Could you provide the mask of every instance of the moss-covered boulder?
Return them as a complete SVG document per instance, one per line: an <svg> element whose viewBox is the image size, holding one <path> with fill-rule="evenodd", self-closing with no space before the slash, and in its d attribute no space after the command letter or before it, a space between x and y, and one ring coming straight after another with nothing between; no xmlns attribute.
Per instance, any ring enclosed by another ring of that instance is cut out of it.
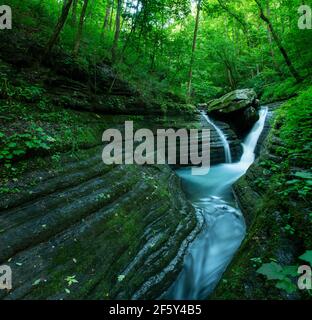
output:
<svg viewBox="0 0 312 320"><path fill-rule="evenodd" d="M257 97L256 92L252 89L244 89L240 90L236 90L229 93L216 100L212 100L208 105L208 112L218 111L220 113L224 113L226 114L237 111L241 109L244 109L254 104Z"/></svg>
<svg viewBox="0 0 312 320"><path fill-rule="evenodd" d="M256 92L252 89L242 89L233 91L221 97L221 98L210 101L207 108L208 112L217 118L225 121L230 123L238 133L244 133L252 127L254 123L258 120L259 116L257 111L258 103L257 96Z"/></svg>

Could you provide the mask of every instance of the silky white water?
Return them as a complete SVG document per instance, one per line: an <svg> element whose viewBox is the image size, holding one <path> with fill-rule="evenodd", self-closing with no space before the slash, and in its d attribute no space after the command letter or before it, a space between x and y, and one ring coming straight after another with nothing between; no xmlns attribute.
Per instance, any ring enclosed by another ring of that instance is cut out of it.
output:
<svg viewBox="0 0 312 320"><path fill-rule="evenodd" d="M240 161L236 163L229 163L212 166L209 173L203 176L192 176L190 168L179 169L177 172L182 179L183 186L189 198L195 207L203 216L205 223L202 231L191 245L188 253L185 258L183 270L176 281L165 295L165 298L172 299L205 299L211 294L241 243L245 235L245 224L244 219L233 198L231 187L234 182L246 173L246 172L255 159L255 149L260 136L263 130L268 111L269 110L265 107L260 110L260 118L244 141L243 146L243 154Z"/></svg>
<svg viewBox="0 0 312 320"><path fill-rule="evenodd" d="M224 148L225 156L225 162L227 163L231 163L232 161L230 146L225 135L219 127L210 119L206 113L202 112L201 114L208 123L213 126L214 130L215 129L221 140Z"/></svg>

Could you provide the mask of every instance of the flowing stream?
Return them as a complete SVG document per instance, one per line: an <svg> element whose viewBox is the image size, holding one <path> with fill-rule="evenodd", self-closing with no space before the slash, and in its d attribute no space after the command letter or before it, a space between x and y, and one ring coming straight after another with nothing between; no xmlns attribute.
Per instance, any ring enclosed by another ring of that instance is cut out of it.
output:
<svg viewBox="0 0 312 320"><path fill-rule="evenodd" d="M236 205L232 192L232 184L245 174L248 169L255 159L255 149L260 136L263 130L268 110L267 106L260 109L260 118L244 141L243 146L243 154L239 162L235 163L228 163L212 166L208 174L203 176L193 176L190 168L185 168L177 170L178 175L182 178L183 187L192 203L204 219L204 226L201 232L191 245L189 251L184 260L184 266L182 271L175 282L164 296L167 299L185 299L189 300L198 299L205 299L212 293L241 243L244 238L246 230L244 219L241 212ZM207 118L207 121L212 124L225 140L222 139L225 150L227 141L221 130Z"/></svg>

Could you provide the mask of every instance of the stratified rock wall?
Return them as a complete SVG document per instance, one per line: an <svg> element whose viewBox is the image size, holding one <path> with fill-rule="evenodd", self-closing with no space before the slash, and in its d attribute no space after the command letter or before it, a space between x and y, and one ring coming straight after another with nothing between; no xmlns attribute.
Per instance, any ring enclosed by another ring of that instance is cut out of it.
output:
<svg viewBox="0 0 312 320"><path fill-rule="evenodd" d="M71 156L62 154L61 167L52 169L48 167L39 169L20 178L17 184L20 191L9 197L1 195L0 202L0 264L9 265L13 271L13 288L11 292L0 291L0 299L104 299L157 298L171 283L175 276L179 273L183 256L188 244L196 234L197 221L193 207L185 198L180 186L180 181L173 171L166 166L143 166L131 165L105 166L101 160L101 148L97 147ZM70 285L70 277L76 281Z"/></svg>

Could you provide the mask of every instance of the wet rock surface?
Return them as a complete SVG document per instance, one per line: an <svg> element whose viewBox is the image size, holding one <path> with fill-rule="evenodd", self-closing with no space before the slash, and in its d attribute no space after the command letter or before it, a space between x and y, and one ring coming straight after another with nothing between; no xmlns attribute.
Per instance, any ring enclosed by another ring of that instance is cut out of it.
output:
<svg viewBox="0 0 312 320"><path fill-rule="evenodd" d="M211 144L210 149L211 147L211 164L213 165L226 162L225 159L224 147L220 138L218 134L214 128L203 119L201 119L201 123L203 128L210 129ZM236 134L227 123L219 121L215 121L215 123L222 131L225 135L229 143L232 157L232 162L238 161L242 155L242 148L240 139L238 138Z"/></svg>
<svg viewBox="0 0 312 320"><path fill-rule="evenodd" d="M194 210L181 191L179 178L166 166L105 166L101 160L101 148L96 147L73 156L68 154L62 155L61 167L39 169L20 178L18 183L19 193L8 197L1 194L0 203L1 242L0 263L8 265L13 269L13 290L9 292L0 291L1 299L104 299L157 298L172 281L179 271L182 259L189 242L195 235L197 222ZM73 284L69 284L71 278L75 280Z"/></svg>

